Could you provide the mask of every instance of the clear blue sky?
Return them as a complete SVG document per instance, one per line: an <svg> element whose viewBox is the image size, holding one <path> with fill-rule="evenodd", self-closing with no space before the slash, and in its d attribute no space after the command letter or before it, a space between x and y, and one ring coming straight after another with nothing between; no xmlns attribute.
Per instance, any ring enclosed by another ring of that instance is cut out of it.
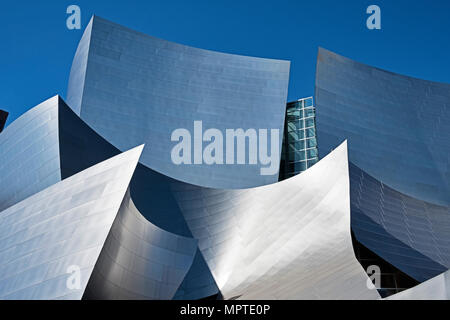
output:
<svg viewBox="0 0 450 320"><path fill-rule="evenodd" d="M1 6L0 17L1 48L0 53L0 108L10 112L9 123L35 105L56 94L65 97L71 62L83 30L93 14L157 37L196 47L238 54L291 60L291 73L288 100L313 95L316 57L318 45L361 62L396 72L430 80L450 83L450 0L373 0L369 1L357 0L258 0L163 0L126 0L78 0L70 1L56 0L51 1L4 1ZM82 16L82 30L67 30L66 25L66 7L72 4L80 5ZM382 29L370 31L366 27L366 8L373 3L381 7Z"/></svg>

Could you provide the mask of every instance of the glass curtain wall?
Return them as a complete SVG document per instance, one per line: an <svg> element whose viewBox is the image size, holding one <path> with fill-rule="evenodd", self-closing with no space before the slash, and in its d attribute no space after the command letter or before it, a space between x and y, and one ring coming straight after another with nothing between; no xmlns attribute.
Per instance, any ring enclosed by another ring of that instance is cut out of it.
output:
<svg viewBox="0 0 450 320"><path fill-rule="evenodd" d="M279 181L283 180L293 176L309 168L318 162L318 154L316 133L315 110L312 97L308 97L287 104L285 125L283 139L283 143L281 157Z"/></svg>

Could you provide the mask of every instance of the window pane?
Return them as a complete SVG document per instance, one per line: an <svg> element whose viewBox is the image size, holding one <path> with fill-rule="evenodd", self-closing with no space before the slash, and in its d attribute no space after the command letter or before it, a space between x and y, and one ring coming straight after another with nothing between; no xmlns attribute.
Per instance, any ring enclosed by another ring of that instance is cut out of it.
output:
<svg viewBox="0 0 450 320"><path fill-rule="evenodd" d="M298 129L303 129L304 127L304 120L298 120L300 121L296 122L296 125Z"/></svg>
<svg viewBox="0 0 450 320"><path fill-rule="evenodd" d="M316 138L311 138L305 141L307 141L307 148L309 148L316 147L317 145L317 143Z"/></svg>
<svg viewBox="0 0 450 320"><path fill-rule="evenodd" d="M309 107L313 105L313 101L312 98L311 98L304 100L304 103L305 107Z"/></svg>
<svg viewBox="0 0 450 320"><path fill-rule="evenodd" d="M299 162L295 163L295 171L298 172L306 170L306 161L301 161L303 162Z"/></svg>
<svg viewBox="0 0 450 320"><path fill-rule="evenodd" d="M299 133L301 132L302 133L301 136L304 136L303 131L291 131L293 132L288 132L288 142L291 141L295 141L299 139L300 138L301 138Z"/></svg>
<svg viewBox="0 0 450 320"><path fill-rule="evenodd" d="M311 117L315 115L314 108L307 108L309 109L305 109L304 111L305 115L305 119L307 117Z"/></svg>
<svg viewBox="0 0 450 320"><path fill-rule="evenodd" d="M306 137L315 137L315 129L313 128L308 128L310 129L306 129Z"/></svg>
<svg viewBox="0 0 450 320"><path fill-rule="evenodd" d="M301 110L294 108L287 111L288 120L289 119L293 119L301 117L303 117L303 113L302 110Z"/></svg>
<svg viewBox="0 0 450 320"><path fill-rule="evenodd" d="M305 149L305 140L298 140L300 141L296 141L294 142L295 148L296 149L298 150Z"/></svg>
<svg viewBox="0 0 450 320"><path fill-rule="evenodd" d="M314 127L314 119L312 118L308 118L310 119L306 119L305 122L305 127Z"/></svg>
<svg viewBox="0 0 450 320"><path fill-rule="evenodd" d="M309 149L311 150L307 150L308 159L311 158L317 157L317 149Z"/></svg>
<svg viewBox="0 0 450 320"><path fill-rule="evenodd" d="M306 156L305 151L295 151L297 152L290 153L289 156L289 160L292 161L297 161L306 160Z"/></svg>
<svg viewBox="0 0 450 320"><path fill-rule="evenodd" d="M290 172L294 172L295 170L295 163L288 163L288 169Z"/></svg>
<svg viewBox="0 0 450 320"><path fill-rule="evenodd" d="M305 151L295 151L297 152L293 152L289 153L289 161L294 162L303 161L301 160L306 160L306 155Z"/></svg>

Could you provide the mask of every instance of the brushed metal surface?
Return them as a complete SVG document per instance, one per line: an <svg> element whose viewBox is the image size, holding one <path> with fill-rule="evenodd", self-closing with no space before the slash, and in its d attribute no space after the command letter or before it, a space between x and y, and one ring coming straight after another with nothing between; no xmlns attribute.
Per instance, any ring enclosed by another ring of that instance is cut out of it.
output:
<svg viewBox="0 0 450 320"><path fill-rule="evenodd" d="M450 85L408 77L365 65L324 49L319 48L316 77L316 116L320 156L324 156L344 140L348 138L350 169L352 228L359 242L396 267L419 281L425 281L450 268L450 123Z"/></svg>
<svg viewBox="0 0 450 320"><path fill-rule="evenodd" d="M179 236L163 230L157 227L144 218L134 205L128 190L100 255L86 291L84 298L93 299L138 299L165 300L172 299L192 265L197 248L197 243L196 239Z"/></svg>
<svg viewBox="0 0 450 320"><path fill-rule="evenodd" d="M142 150L143 145L114 157L53 185L38 193L0 212L0 299L81 299L92 271L119 209ZM70 266L77 266L80 271L80 287L75 289L68 286L67 281L71 275L68 271Z"/></svg>
<svg viewBox="0 0 450 320"><path fill-rule="evenodd" d="M419 200L448 207L450 202L450 84L438 83L404 76L362 64L324 49L320 48L318 54L315 97L316 105L316 116L320 157L324 156L344 140L348 139L349 149L349 160L370 175L397 191Z"/></svg>
<svg viewBox="0 0 450 320"><path fill-rule="evenodd" d="M181 209L194 236L199 242L199 246L215 278L222 295L226 299L234 298L249 299L378 299L379 295L371 283L367 285L368 276L356 259L352 245L350 230L350 202L347 151L346 143L344 143L311 168L296 176L276 184L243 190L220 190L200 188L195 186L180 185L174 190Z"/></svg>
<svg viewBox="0 0 450 320"><path fill-rule="evenodd" d="M0 211L5 209L54 184L61 180L59 152L58 123L58 97L56 96L45 101L28 111L8 126L0 135Z"/></svg>
<svg viewBox="0 0 450 320"><path fill-rule="evenodd" d="M213 128L220 129L225 136L225 129L279 129L279 158L281 151L281 143L285 114L290 62L284 61L235 55L194 48L155 38L129 29L94 15L87 27L75 55L68 86L67 101L74 111L95 130L121 151L144 142L147 146L143 153L141 163L164 175L189 183L207 187L235 189L253 187L276 182L278 178L278 171L272 175L260 175L262 165L222 165L218 164L176 165L171 162L171 150L176 143L171 141L171 134L175 129L186 128L193 134L194 120L202 120L204 129Z"/></svg>

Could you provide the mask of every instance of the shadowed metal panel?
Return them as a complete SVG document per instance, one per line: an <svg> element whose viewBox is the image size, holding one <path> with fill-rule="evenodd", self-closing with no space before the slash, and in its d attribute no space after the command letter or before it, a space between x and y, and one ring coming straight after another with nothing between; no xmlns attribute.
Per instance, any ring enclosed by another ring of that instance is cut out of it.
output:
<svg viewBox="0 0 450 320"><path fill-rule="evenodd" d="M350 229L350 208L347 151L345 143L313 167L299 175L279 183L247 190L222 190L208 189L185 185L176 186L174 191L187 222L195 238L199 239L199 246L214 276L222 294L227 299L238 297L244 299L377 299L379 295L373 286L367 286L368 277L356 259L353 251Z"/></svg>
<svg viewBox="0 0 450 320"><path fill-rule="evenodd" d="M435 277L412 288L396 294L391 296L386 299L391 300L450 300L450 270Z"/></svg>
<svg viewBox="0 0 450 320"><path fill-rule="evenodd" d="M352 228L357 239L367 247L398 268L419 281L425 281L447 270L450 266L450 208L435 205L409 197L390 188L372 177L350 162L350 177L352 208Z"/></svg>
<svg viewBox="0 0 450 320"><path fill-rule="evenodd" d="M120 154L120 151L99 135L78 117L65 103L58 95L33 108L15 121L2 134L0 138L1 154L0 170L1 174L0 187L0 209L3 209L22 200L27 197L44 189L50 185L60 181L114 156ZM132 181L132 194L135 203L142 214L155 224L168 231L187 236L191 235L175 201L165 186L172 180L142 165L138 165Z"/></svg>
<svg viewBox="0 0 450 320"><path fill-rule="evenodd" d="M61 171L61 176L64 179L108 158L112 157L120 153L120 151L99 135L85 123L61 100L59 106L59 136ZM130 184L130 189L134 204L143 216L157 226L169 232L188 237L192 236L177 205L175 200L169 191L171 179L148 168L143 165L138 164Z"/></svg>
<svg viewBox="0 0 450 320"><path fill-rule="evenodd" d="M5 111L1 110L0 111L0 133L2 132L6 123L8 115L9 115L9 113Z"/></svg>
<svg viewBox="0 0 450 320"><path fill-rule="evenodd" d="M130 192L133 203L149 223L166 231L193 239L181 212L171 191L170 186L173 180L138 163L130 184ZM59 129L61 172L63 179L87 168L96 163L120 153L118 150L101 137L87 125L61 100L59 112ZM176 299L198 299L217 294L218 290L214 280L198 248L194 260L176 295ZM137 298L136 292L120 289L111 291L111 296L122 297L132 297ZM106 295L102 290L96 290L85 296L86 298L97 299ZM95 282L102 288L112 284L108 283L99 284L99 277ZM129 281L128 278L123 277L123 281ZM89 288L96 288L93 284ZM150 295L144 298L149 299Z"/></svg>
<svg viewBox="0 0 450 320"><path fill-rule="evenodd" d="M14 162L8 159L3 162L9 172L21 174L11 184L8 179L1 181L0 195L4 194L5 200L16 203L19 196L26 198L29 185L33 186L32 195L48 187L45 180L41 181L37 178L45 173L45 168L54 169L57 173L54 183L72 176L96 164L121 153L120 151L100 136L77 116L65 103L60 97L56 96L30 110L11 125L11 129L2 136L4 146L14 148L14 142L25 151L23 157L32 155L26 147L27 145L44 148L44 153L50 146L54 146L54 162L50 161L45 157L32 157L33 161L29 167L22 167L22 160L13 157ZM170 191L170 183L174 180L138 164L130 184L131 195L141 214L154 225L166 231L191 238L187 242L194 241L180 210ZM177 298L188 298L197 299L216 294L218 290L214 280L201 254L197 251L194 262L186 269L190 271L183 280L177 293ZM48 134L48 126L55 129L52 134ZM129 281L129 278L124 276L122 281ZM9 194L15 194L17 198L12 198ZM35 131L28 128L38 127ZM30 134L23 130L32 130ZM52 155L48 150L47 156ZM26 139L21 138L25 134ZM36 172L37 168L41 170Z"/></svg>
<svg viewBox="0 0 450 320"><path fill-rule="evenodd" d="M193 263L188 273L178 289L176 294L174 295L173 299L178 300L193 300L204 299L212 297L217 297L219 294L219 290L208 266L200 250L197 248Z"/></svg>
<svg viewBox="0 0 450 320"><path fill-rule="evenodd" d="M59 146L61 169L61 178L65 179L94 165L121 153L118 149L113 146L93 130L72 111L62 99L60 99L58 116L59 128Z"/></svg>
<svg viewBox="0 0 450 320"><path fill-rule="evenodd" d="M365 246L417 280L424 281L442 272L450 266L449 236L450 224L450 157L450 85L407 77L361 64L323 49L319 49L316 79L316 111L320 155L324 155L346 138L349 142L352 224L356 238Z"/></svg>
<svg viewBox="0 0 450 320"><path fill-rule="evenodd" d="M187 242L194 241L188 227L172 193L170 187L173 180L138 163L130 184L130 192L133 204L146 219L156 228L158 227L168 232L174 233L173 238L177 235L187 237ZM120 153L118 150L101 137L87 125L61 100L59 112L59 129L61 172L63 178L68 177L96 163ZM197 252L191 266L176 294L176 299L198 299L217 294L218 290L214 280L200 252L196 248ZM99 274L88 288L94 289L84 296L88 299L98 299L107 297L126 298L138 298L147 299L162 298L162 294L158 289L159 285L155 285L153 296L148 286L143 286L141 282L137 288L129 290L112 285L112 282L100 282L102 275ZM122 281L128 283L137 277L132 273L122 276ZM134 290L139 288L143 289L147 296L137 294ZM106 295L106 290L99 290L108 286L112 288L110 295ZM164 298L168 297L167 293Z"/></svg>
<svg viewBox="0 0 450 320"><path fill-rule="evenodd" d="M321 48L319 48L316 77L316 113L320 156L324 156L344 140L349 139L349 158L351 162L384 184L400 192L417 199L440 205L450 206L450 85L417 79L396 74L359 63Z"/></svg>
<svg viewBox="0 0 450 320"><path fill-rule="evenodd" d="M197 241L192 238L181 237L163 230L157 227L145 219L135 207L128 191L126 195L106 241L87 288L84 299L171 299L184 279L192 264L197 248Z"/></svg>
<svg viewBox="0 0 450 320"><path fill-rule="evenodd" d="M174 180L146 167L142 164L138 164L134 175L130 185L130 191L134 204L142 215L153 224L167 231L182 236L193 237L178 206L176 200L172 195L171 184Z"/></svg>
<svg viewBox="0 0 450 320"><path fill-rule="evenodd" d="M43 102L30 110L10 124L0 135L0 211L60 181L61 177L60 171L58 127L58 97L56 96Z"/></svg>
<svg viewBox="0 0 450 320"><path fill-rule="evenodd" d="M352 232L352 236L353 246L357 260L359 261L364 270L368 270L373 274L374 265L379 268L380 272L377 276L377 290L383 298L402 291L413 287L420 283L420 282L416 280L375 253L360 243L354 235L353 229ZM354 214L352 211L352 221L354 218Z"/></svg>
<svg viewBox="0 0 450 320"><path fill-rule="evenodd" d="M0 136L0 161L0 171L1 175L0 186L0 211L72 175L82 171L98 163L117 155L120 151L107 142L90 128L77 116L72 111L59 96L54 96L28 111L12 123Z"/></svg>
<svg viewBox="0 0 450 320"><path fill-rule="evenodd" d="M289 71L289 62L227 54L194 48L162 40L139 33L95 16L90 22L77 50L71 72L67 100L70 106L95 130L116 147L122 150L144 142L148 147L144 151L141 163L165 175L196 185L218 188L241 188L252 187L276 182L278 177L278 167L275 175L260 175L260 165L174 165L171 160L171 149L176 143L170 141L172 132L179 127L193 131L193 120L203 120L203 129L216 128L223 132L227 129L279 129L279 147L283 132Z"/></svg>
<svg viewBox="0 0 450 320"><path fill-rule="evenodd" d="M0 213L0 299L80 299L118 211L143 148L140 146L101 163L60 182L16 204ZM80 289L71 289L66 285L69 277L68 270L69 266L76 266L81 270Z"/></svg>

